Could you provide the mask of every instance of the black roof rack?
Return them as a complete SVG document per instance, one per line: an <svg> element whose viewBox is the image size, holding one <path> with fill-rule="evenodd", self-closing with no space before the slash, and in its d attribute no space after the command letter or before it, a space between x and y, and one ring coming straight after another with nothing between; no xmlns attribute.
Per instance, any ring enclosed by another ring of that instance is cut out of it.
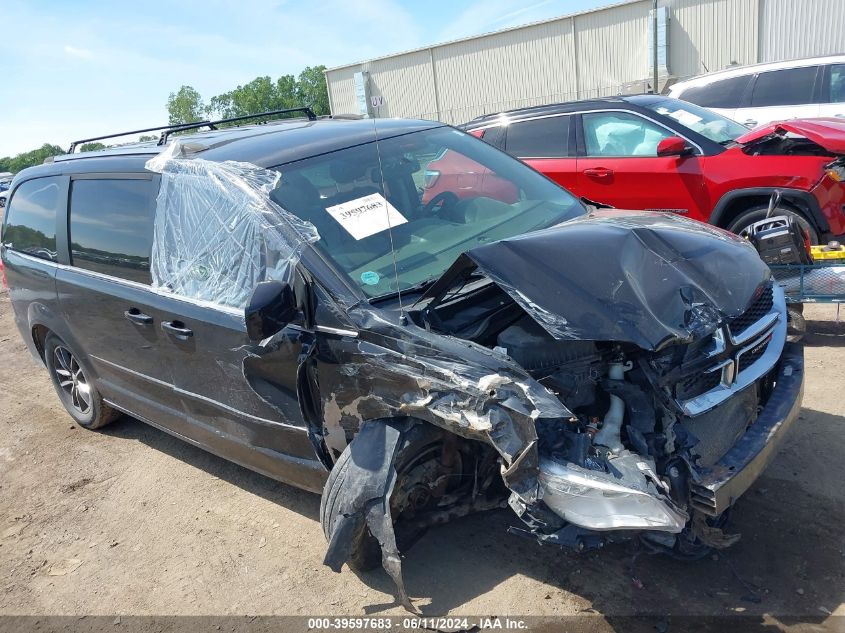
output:
<svg viewBox="0 0 845 633"><path fill-rule="evenodd" d="M490 113L480 115L456 127L477 123L498 118L502 115L509 114L531 113L548 109L576 107L580 104L585 104L594 102L611 101L617 102L624 101L623 97L636 96L638 95L609 95L611 96L588 98L570 101L556 102L546 104L529 106Z"/></svg>
<svg viewBox="0 0 845 633"><path fill-rule="evenodd" d="M217 125L236 122L263 117L299 112L305 113L309 121L314 121L318 118L309 106L292 108L269 111L254 114L215 120L207 120L184 124L174 124L129 131L78 140L71 143L68 154L73 154L77 146L86 143L112 138L155 131L162 131L157 144L164 145L171 134L183 131L207 127L212 130L217 130Z"/></svg>

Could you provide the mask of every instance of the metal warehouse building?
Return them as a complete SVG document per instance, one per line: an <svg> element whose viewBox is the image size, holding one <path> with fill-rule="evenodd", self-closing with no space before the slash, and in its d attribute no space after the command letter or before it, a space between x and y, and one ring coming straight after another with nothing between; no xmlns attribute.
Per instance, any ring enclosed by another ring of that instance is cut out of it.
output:
<svg viewBox="0 0 845 633"><path fill-rule="evenodd" d="M482 114L507 109L576 99L650 91L653 72L653 0L636 0L479 36L441 44L326 70L326 77L332 113L356 113L380 117L417 117L460 123ZM657 63L660 89L670 81L731 66L845 52L845 0L659 0L657 12Z"/></svg>

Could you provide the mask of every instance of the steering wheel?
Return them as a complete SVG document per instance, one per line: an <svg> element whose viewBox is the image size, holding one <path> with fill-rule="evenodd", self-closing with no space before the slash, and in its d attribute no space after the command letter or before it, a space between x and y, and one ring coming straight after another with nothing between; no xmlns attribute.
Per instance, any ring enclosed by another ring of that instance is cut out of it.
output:
<svg viewBox="0 0 845 633"><path fill-rule="evenodd" d="M436 195L425 205L421 211L421 216L426 217L432 215L439 215L448 210L452 210L459 201L459 197L454 193L447 190Z"/></svg>

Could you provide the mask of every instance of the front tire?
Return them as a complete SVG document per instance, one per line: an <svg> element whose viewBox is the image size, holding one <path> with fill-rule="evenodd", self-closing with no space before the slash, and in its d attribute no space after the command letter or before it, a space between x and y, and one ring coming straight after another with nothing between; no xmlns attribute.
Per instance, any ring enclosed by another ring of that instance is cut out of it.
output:
<svg viewBox="0 0 845 633"><path fill-rule="evenodd" d="M101 428L119 417L119 413L103 402L102 398L90 379L92 375L80 359L80 355L55 334L51 333L46 336L44 345L45 363L58 396L66 410L80 426L92 430Z"/></svg>
<svg viewBox="0 0 845 633"><path fill-rule="evenodd" d="M390 502L399 550L404 551L420 538L424 531L411 525L409 519L437 505L437 498L425 496L439 473L439 465L447 432L428 424L420 423L411 428L402 440L394 462L397 479ZM320 509L320 521L326 539L330 542L340 509L338 501L341 497L351 459L351 451L348 445L335 464L324 487ZM350 559L346 562L353 570L361 572L379 567L382 561L380 545L364 523L358 534L353 537ZM462 458L459 448L453 469L460 474L469 465L469 459ZM455 476L455 480L462 481L463 477Z"/></svg>
<svg viewBox="0 0 845 633"><path fill-rule="evenodd" d="M768 211L768 204L751 207L742 212L727 225L726 229L738 235L743 235L743 233L749 226L755 222L766 219ZM779 215L793 217L802 229L807 231L809 235L811 244L815 245L819 243L819 237L818 233L810 222L803 214L791 207L780 206L775 208L772 214L774 216Z"/></svg>

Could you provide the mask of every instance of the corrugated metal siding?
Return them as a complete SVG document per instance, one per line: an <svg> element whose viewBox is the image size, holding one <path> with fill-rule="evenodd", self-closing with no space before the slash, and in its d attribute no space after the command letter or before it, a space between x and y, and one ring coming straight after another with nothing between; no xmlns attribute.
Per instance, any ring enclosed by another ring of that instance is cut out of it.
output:
<svg viewBox="0 0 845 633"><path fill-rule="evenodd" d="M336 114L358 114L358 106L355 98L354 79L354 74L358 71L358 67L345 67L326 73L327 84L329 92L331 113Z"/></svg>
<svg viewBox="0 0 845 633"><path fill-rule="evenodd" d="M431 64L430 53L425 50L394 57L377 60L363 64L361 69L370 72L370 91L372 96L383 96L386 102L377 112L378 117L417 117L424 113L433 113L428 118L436 118L434 83Z"/></svg>
<svg viewBox="0 0 845 633"><path fill-rule="evenodd" d="M644 1L577 16L575 20L577 53L579 68L579 98L585 98L618 94L621 84L644 78L648 75L647 39L648 17L652 2Z"/></svg>
<svg viewBox="0 0 845 633"><path fill-rule="evenodd" d="M758 0L669 0L663 3L671 8L670 33L670 74L681 78L722 69L733 63L742 65L755 63L757 59L758 41Z"/></svg>
<svg viewBox="0 0 845 633"><path fill-rule="evenodd" d="M356 112L352 76L356 70L370 70L372 93L384 95L387 104L378 115L435 118L456 124L487 112L572 99L619 94L625 84L649 79L648 42L650 0L639 0L603 9L368 62L328 71L333 112ZM670 7L669 72L680 78L723 68L734 62L742 64L834 53L845 53L845 0L660 0L660 5Z"/></svg>
<svg viewBox="0 0 845 633"><path fill-rule="evenodd" d="M760 0L760 62L766 62L832 54L845 53L845 0Z"/></svg>
<svg viewBox="0 0 845 633"><path fill-rule="evenodd" d="M441 110L441 119L450 123L463 122L484 113L575 98L577 88L575 76L575 62L571 19L563 19L519 29L433 48Z"/></svg>

